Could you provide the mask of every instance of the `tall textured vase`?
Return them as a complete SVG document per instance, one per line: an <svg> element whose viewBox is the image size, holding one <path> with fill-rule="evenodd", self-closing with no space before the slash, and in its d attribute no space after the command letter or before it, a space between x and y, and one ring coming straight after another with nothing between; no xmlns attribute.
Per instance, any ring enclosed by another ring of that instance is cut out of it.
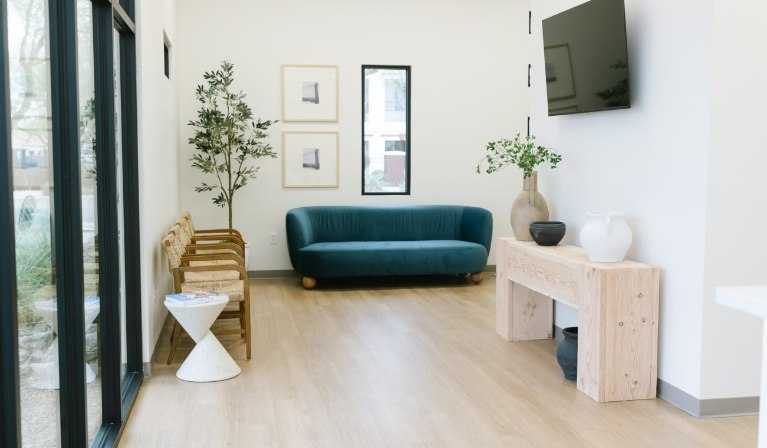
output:
<svg viewBox="0 0 767 448"><path fill-rule="evenodd" d="M537 171L533 171L531 176L523 180L523 191L519 193L512 205L511 212L511 225L516 239L520 241L533 241L529 231L529 226L531 222L540 221L547 221L549 218L549 212L547 204L544 198L537 189Z"/></svg>

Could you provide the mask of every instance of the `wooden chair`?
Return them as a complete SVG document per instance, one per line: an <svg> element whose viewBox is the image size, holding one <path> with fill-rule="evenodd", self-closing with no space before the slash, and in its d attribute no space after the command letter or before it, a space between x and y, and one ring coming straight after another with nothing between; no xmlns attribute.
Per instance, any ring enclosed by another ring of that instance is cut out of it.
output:
<svg viewBox="0 0 767 448"><path fill-rule="evenodd" d="M250 294L248 276L238 255L233 253L217 253L191 254L187 253L183 244L173 233L169 233L161 242L168 258L169 269L173 276L175 292L190 292L200 290L207 290L227 294L230 299L230 303L220 315L218 319L239 319L239 328L215 331L220 335L238 334L245 338L246 352L246 358L251 359ZM176 351L182 327L175 321L171 336L171 347L167 362L171 363ZM236 278L232 278L232 273L236 273Z"/></svg>
<svg viewBox="0 0 767 448"><path fill-rule="evenodd" d="M244 240L239 230L226 228L212 229L195 229L193 220L190 212L185 212L182 216L176 223L181 226L183 230L189 234L191 242L196 243L215 241L228 241L239 245L244 253L245 248L244 244Z"/></svg>
<svg viewBox="0 0 767 448"><path fill-rule="evenodd" d="M189 265L192 266L202 264L227 264L236 263L244 267L243 253L238 245L230 242L217 242L213 241L206 243L194 243L188 232L184 231L180 225L176 224L169 230L168 234L176 237L173 241L174 247L179 254L186 255L227 254L236 255L233 257L225 257L222 259L210 259L197 261L193 259L189 259ZM186 275L187 281L198 281L207 279L206 274L202 274L191 272ZM223 279L235 279L239 278L239 273L232 271L216 274Z"/></svg>

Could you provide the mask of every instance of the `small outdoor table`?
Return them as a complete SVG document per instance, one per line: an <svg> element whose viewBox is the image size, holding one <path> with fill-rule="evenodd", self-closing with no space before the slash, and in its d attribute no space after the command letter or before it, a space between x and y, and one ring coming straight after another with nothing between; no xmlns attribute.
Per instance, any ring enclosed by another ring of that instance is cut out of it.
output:
<svg viewBox="0 0 767 448"><path fill-rule="evenodd" d="M30 382L32 386L38 389L59 389L58 336L57 300L53 298L36 301L34 305L36 311L51 328L54 334L54 338L44 357L47 361L41 362L33 366L34 372ZM100 311L100 300L98 296L89 296L84 298L84 331L94 322ZM86 380L90 384L96 377L96 373L86 362L85 366Z"/></svg>

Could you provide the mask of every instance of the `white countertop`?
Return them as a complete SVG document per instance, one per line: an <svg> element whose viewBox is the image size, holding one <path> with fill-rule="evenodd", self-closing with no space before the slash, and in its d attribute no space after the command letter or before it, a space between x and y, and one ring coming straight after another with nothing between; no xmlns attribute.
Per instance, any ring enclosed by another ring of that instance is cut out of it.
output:
<svg viewBox="0 0 767 448"><path fill-rule="evenodd" d="M767 285L760 285L756 286L744 286L718 287L716 290L716 302L734 309L767 319Z"/></svg>

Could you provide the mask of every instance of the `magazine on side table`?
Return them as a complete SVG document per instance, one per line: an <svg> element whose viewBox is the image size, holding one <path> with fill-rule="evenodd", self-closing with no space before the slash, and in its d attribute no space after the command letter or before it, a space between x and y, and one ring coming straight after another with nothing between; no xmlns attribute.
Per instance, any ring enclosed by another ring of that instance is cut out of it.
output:
<svg viewBox="0 0 767 448"><path fill-rule="evenodd" d="M175 305L191 305L221 301L228 301L229 297L225 294L216 293L211 291L195 291L191 292L185 292L165 295L165 299L167 303Z"/></svg>

